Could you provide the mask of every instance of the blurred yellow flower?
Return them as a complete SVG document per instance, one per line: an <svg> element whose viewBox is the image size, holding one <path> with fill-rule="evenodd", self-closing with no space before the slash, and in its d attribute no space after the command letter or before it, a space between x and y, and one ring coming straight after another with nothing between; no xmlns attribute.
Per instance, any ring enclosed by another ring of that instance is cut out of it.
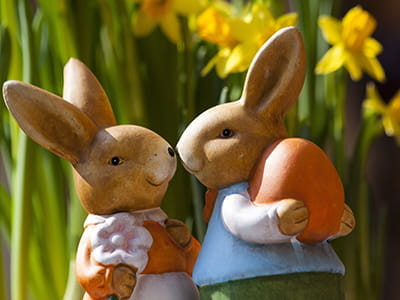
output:
<svg viewBox="0 0 400 300"><path fill-rule="evenodd" d="M358 6L356 6L348 11L341 22L330 16L321 16L318 22L325 40L330 44L333 45L322 58L316 66L316 74L327 74L335 71L344 66L348 71L352 79L356 81L360 79L364 71L377 80L382 82L385 78L385 74L383 69L376 57L382 50L381 44L369 36L374 32L376 25L376 21L369 13Z"/></svg>
<svg viewBox="0 0 400 300"><path fill-rule="evenodd" d="M200 38L204 40L218 45L223 47L227 46L228 47L234 46L238 42L233 35L227 17L224 15L214 7L210 6L198 17L197 21L198 33Z"/></svg>
<svg viewBox="0 0 400 300"><path fill-rule="evenodd" d="M292 13L286 14L276 19L272 15L267 5L256 3L240 16L236 17L229 17L229 13L232 14L233 8L223 10L210 7L199 16L198 23L199 36L203 39L214 43L220 46L220 50L215 57L211 59L207 66L203 69L203 74L209 72L213 66L216 66L218 75L223 78L232 73L242 72L247 70L254 56L263 43L271 37L275 32L284 27L296 25L297 21L297 13Z"/></svg>
<svg viewBox="0 0 400 300"><path fill-rule="evenodd" d="M197 19L197 30L200 38L204 40L218 45L220 48L218 52L207 64L202 71L202 76L206 75L215 65L218 76L222 78L227 76L225 68L227 59L231 53L231 49L238 43L232 32L230 24L230 17L234 12L233 6L230 3L222 1L214 1L212 5L207 8Z"/></svg>
<svg viewBox="0 0 400 300"><path fill-rule="evenodd" d="M188 15L197 13L201 11L205 5L206 0L141 0L141 5L133 20L134 32L136 36L142 37L148 35L155 29L157 25L160 25L161 29L170 41L176 43L181 40L181 34L178 15Z"/></svg>
<svg viewBox="0 0 400 300"><path fill-rule="evenodd" d="M382 100L373 83L369 83L367 86L366 98L363 103L363 107L365 115L376 115L381 116L382 120L382 124L384 128L385 132L388 136L394 136L398 144L400 145L400 91L397 92L395 96L391 99L389 103L387 104Z"/></svg>
<svg viewBox="0 0 400 300"><path fill-rule="evenodd" d="M272 15L267 5L257 3L253 5L251 13L243 19L236 18L231 21L231 26L233 34L240 42L234 47L226 63L226 72L229 73L242 72L248 69L253 58L259 49L275 32L284 27L297 25L297 14L293 13L285 14L276 19Z"/></svg>

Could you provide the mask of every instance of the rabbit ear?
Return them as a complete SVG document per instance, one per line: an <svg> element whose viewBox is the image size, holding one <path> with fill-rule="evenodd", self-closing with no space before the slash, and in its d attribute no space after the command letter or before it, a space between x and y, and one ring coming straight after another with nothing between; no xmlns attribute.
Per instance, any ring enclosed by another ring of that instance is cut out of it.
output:
<svg viewBox="0 0 400 300"><path fill-rule="evenodd" d="M3 87L3 93L6 105L24 132L40 145L74 164L77 163L83 151L88 148L97 130L95 124L83 113L78 108L59 97L29 84L17 81L7 81Z"/></svg>
<svg viewBox="0 0 400 300"><path fill-rule="evenodd" d="M245 107L263 116L270 113L281 118L296 101L303 85L305 74L305 52L301 33L294 27L286 27L275 33L262 47L257 53L250 66L246 79L242 99Z"/></svg>
<svg viewBox="0 0 400 300"><path fill-rule="evenodd" d="M99 127L112 126L117 124L108 98L103 88L92 72L80 61L71 57L64 68L64 85L63 98L73 104L92 119L95 124Z"/></svg>

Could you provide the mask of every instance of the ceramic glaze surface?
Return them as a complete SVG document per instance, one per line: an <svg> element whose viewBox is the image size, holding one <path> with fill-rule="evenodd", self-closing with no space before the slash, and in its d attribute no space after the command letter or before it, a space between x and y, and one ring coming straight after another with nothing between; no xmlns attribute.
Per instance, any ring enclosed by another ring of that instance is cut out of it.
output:
<svg viewBox="0 0 400 300"><path fill-rule="evenodd" d="M183 222L171 219L159 208L176 169L176 157L171 145L155 132L140 126L130 125L117 125L108 97L94 74L81 61L71 58L64 68L64 85L63 98L26 83L15 81L9 81L4 84L3 91L5 102L9 110L25 133L40 145L57 155L69 161L72 165L76 190L82 205L89 214L78 248L76 258L76 276L85 292L84 300L104 300L113 295L121 299L150 300L160 299L160 295L165 295L165 299L198 299L198 292L190 277L200 246Z"/></svg>
<svg viewBox="0 0 400 300"><path fill-rule="evenodd" d="M181 135L176 148L186 170L193 174L209 191L206 195L205 218L210 219L205 238L193 274L196 283L201 286L202 299L214 299L210 291L217 295L215 299L239 299L234 295L225 297L224 290L245 287L252 291L238 294L246 295L243 299L261 299L252 293L278 281L294 280L293 274L303 274L305 278L316 272L321 279L327 274L341 278L344 268L327 240L349 234L354 227L355 221L351 209L345 204L342 184L336 170L323 151L313 144L304 140L289 137L285 125L285 115L297 100L303 85L306 72L306 61L304 45L300 31L294 27L286 27L276 32L261 46L249 67L240 99L209 108L194 119ZM312 286L303 288L313 290L313 295L323 295ZM281 297L292 300L293 290ZM265 289L266 299L277 299L271 294ZM337 286L340 291L340 279Z"/></svg>
<svg viewBox="0 0 400 300"><path fill-rule="evenodd" d="M92 230L91 241L94 260L102 264L107 265L122 263L130 264L137 267L139 273L143 271L147 264L148 260L148 252L152 245L153 241L151 234L142 224L146 219L143 213L119 213L107 216L89 215L85 222L85 226L94 226L96 230ZM152 209L151 211L158 210L164 217L161 221L166 221L166 215L159 209Z"/></svg>
<svg viewBox="0 0 400 300"><path fill-rule="evenodd" d="M249 278L266 275L272 275L303 272L326 272L344 274L344 267L332 248L327 242L314 245L308 245L300 243L293 239L286 242L278 243L258 243L248 242L240 239L228 231L222 220L221 212L223 204L226 198L235 194L246 194L248 185L245 181L228 187L219 191L215 206L209 223L207 232L197 261L193 273L193 278L196 284L200 286L208 285L231 280Z"/></svg>

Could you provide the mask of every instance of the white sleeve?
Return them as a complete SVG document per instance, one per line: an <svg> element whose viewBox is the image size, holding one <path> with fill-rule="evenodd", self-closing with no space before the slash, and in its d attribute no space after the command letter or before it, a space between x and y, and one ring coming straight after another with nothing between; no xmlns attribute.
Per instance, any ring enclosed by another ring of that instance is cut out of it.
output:
<svg viewBox="0 0 400 300"><path fill-rule="evenodd" d="M291 236L281 234L278 227L278 223L277 210L278 204L276 203L267 204L262 206L254 206L251 201L247 192L245 192L238 194L229 194L224 200L221 213L223 222L228 231L229 231L238 238L251 242L262 243L275 243L289 241Z"/></svg>

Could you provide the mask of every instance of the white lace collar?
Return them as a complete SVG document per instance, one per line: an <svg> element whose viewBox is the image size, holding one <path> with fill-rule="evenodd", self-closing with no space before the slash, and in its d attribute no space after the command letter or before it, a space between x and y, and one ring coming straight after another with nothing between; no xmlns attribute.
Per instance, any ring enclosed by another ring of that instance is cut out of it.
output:
<svg viewBox="0 0 400 300"><path fill-rule="evenodd" d="M84 224L85 228L90 225L95 225L90 234L90 238L92 249L92 255L96 261L104 265L115 265L120 263L124 263L132 265L138 268L138 273L142 272L146 266L148 261L148 250L152 247L153 239L150 233L143 225L144 220L149 220L158 222L163 225L168 216L159 208L137 211L132 213L128 212L122 212L110 215L96 215L90 214L87 218Z"/></svg>

